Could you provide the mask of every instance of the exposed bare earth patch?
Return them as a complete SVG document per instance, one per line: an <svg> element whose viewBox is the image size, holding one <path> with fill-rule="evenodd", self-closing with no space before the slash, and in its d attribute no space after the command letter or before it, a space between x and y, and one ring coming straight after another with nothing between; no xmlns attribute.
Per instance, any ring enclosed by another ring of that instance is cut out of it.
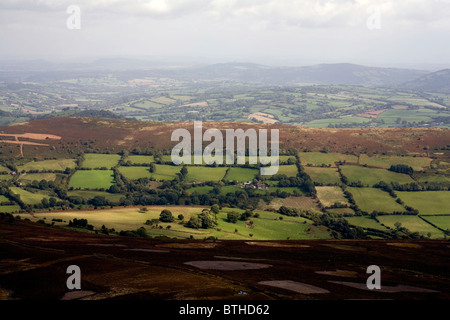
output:
<svg viewBox="0 0 450 320"><path fill-rule="evenodd" d="M13 291L9 290L6 290L2 288L0 288L0 301L9 300L11 295L13 294Z"/></svg>
<svg viewBox="0 0 450 320"><path fill-rule="evenodd" d="M251 114L248 117L248 119L255 119L255 120L263 122L263 123L274 124L278 122L273 115L265 113L259 112Z"/></svg>
<svg viewBox="0 0 450 320"><path fill-rule="evenodd" d="M26 138L36 140L44 140L48 139L59 140L61 139L61 137L56 135L50 134L29 133L17 134L8 134L0 133L0 136L5 136L19 138Z"/></svg>
<svg viewBox="0 0 450 320"><path fill-rule="evenodd" d="M99 243L97 244L93 243L90 243L86 245L92 246L109 247L127 247L127 245L119 244L103 244Z"/></svg>
<svg viewBox="0 0 450 320"><path fill-rule="evenodd" d="M185 248L189 249L192 248L196 248L200 249L204 248L208 249L217 247L216 246L216 243L167 243L163 244L157 245L157 247L174 248Z"/></svg>
<svg viewBox="0 0 450 320"><path fill-rule="evenodd" d="M406 110L410 107L401 105L395 105L397 106L392 106L392 109L399 110Z"/></svg>
<svg viewBox="0 0 450 320"><path fill-rule="evenodd" d="M364 113L358 114L356 115L360 117L371 118L376 118L382 113L388 110L389 109L381 109L383 110L378 110L368 111Z"/></svg>
<svg viewBox="0 0 450 320"><path fill-rule="evenodd" d="M248 262L226 261L192 261L184 263L201 269L217 270L232 271L241 270L245 270L262 269L271 267L273 266L268 264L252 263Z"/></svg>
<svg viewBox="0 0 450 320"><path fill-rule="evenodd" d="M262 281L258 282L258 284L276 287L292 291L297 293L304 294L324 294L329 293L329 291L325 289L307 284L299 282L288 280L279 280L277 281Z"/></svg>
<svg viewBox="0 0 450 320"><path fill-rule="evenodd" d="M415 248L422 248L422 246L418 244L412 243L404 243L401 242L397 243L386 243L386 245L398 247Z"/></svg>
<svg viewBox="0 0 450 320"><path fill-rule="evenodd" d="M322 245L337 249L351 251L365 251L365 248L360 247L352 246L337 244L324 244Z"/></svg>
<svg viewBox="0 0 450 320"><path fill-rule="evenodd" d="M27 241L38 242L47 242L62 241L66 241L69 239L65 237L49 237L41 236L39 237L24 237L23 239Z"/></svg>
<svg viewBox="0 0 450 320"><path fill-rule="evenodd" d="M7 143L17 144L24 145L22 144L26 145L43 146L48 146L48 144L44 144L32 142L26 141L18 141L4 140L0 140L0 142Z"/></svg>
<svg viewBox="0 0 450 320"><path fill-rule="evenodd" d="M255 241L253 242L244 242L248 245L259 246L267 247L292 248L304 248L311 247L308 245L290 244L282 244L274 242L259 242Z"/></svg>
<svg viewBox="0 0 450 320"><path fill-rule="evenodd" d="M78 290L74 291L68 292L60 299L63 300L71 300L80 299L95 294L95 292L93 291L81 290Z"/></svg>
<svg viewBox="0 0 450 320"><path fill-rule="evenodd" d="M122 250L129 251L145 252L156 253L166 253L171 252L166 250L150 249L124 249Z"/></svg>
<svg viewBox="0 0 450 320"><path fill-rule="evenodd" d="M289 208L295 208L305 210L315 210L320 212L320 210L315 200L309 197L297 197L291 196L284 199L282 198L276 198L272 200L270 204L265 206L265 209L269 208L270 209L274 209L278 210L281 206L285 206Z"/></svg>
<svg viewBox="0 0 450 320"><path fill-rule="evenodd" d="M247 258L237 257L221 256L214 256L214 258L220 259L237 260L245 260L258 261L267 260L265 259L261 259Z"/></svg>
<svg viewBox="0 0 450 320"><path fill-rule="evenodd" d="M329 282L346 286L359 289L385 293L411 292L422 293L438 293L439 291L423 288L405 285L387 286L381 285L381 289L374 289L372 290L367 288L367 285L364 283L358 283L339 281L329 281Z"/></svg>
<svg viewBox="0 0 450 320"><path fill-rule="evenodd" d="M347 277L357 277L357 272L346 270L339 270L339 269L335 271L316 271L317 274L328 275L332 276Z"/></svg>
<svg viewBox="0 0 450 320"><path fill-rule="evenodd" d="M190 103L188 104L182 105L179 107L208 107L208 105L207 101L203 101L201 102Z"/></svg>

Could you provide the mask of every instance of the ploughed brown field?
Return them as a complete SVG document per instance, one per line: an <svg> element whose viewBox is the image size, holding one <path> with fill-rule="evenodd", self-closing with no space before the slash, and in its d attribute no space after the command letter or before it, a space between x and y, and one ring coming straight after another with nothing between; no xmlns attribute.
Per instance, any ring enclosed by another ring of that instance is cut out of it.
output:
<svg viewBox="0 0 450 320"><path fill-rule="evenodd" d="M56 228L18 220L9 223L6 219L0 222L0 297L4 299L202 299L247 299L251 300L290 299L418 299L450 299L450 241L444 240L375 240L263 241L222 241L212 242L181 240L132 238L99 235ZM66 286L66 268L72 264L81 268L81 290L69 291ZM366 270L369 265L378 265L381 269L381 290L369 290L366 286L367 277Z"/></svg>
<svg viewBox="0 0 450 320"><path fill-rule="evenodd" d="M0 134L27 134L23 137L39 137L36 133L61 137L61 139L46 139L43 143L49 146L23 145L25 157L42 157L44 153L46 157L86 150L87 145L102 152L116 152L138 148L143 151L149 149L171 149L177 142L170 141L173 130L180 128L188 128L193 138L193 123L158 123L104 119L82 118L56 118L52 119L41 119L0 128ZM426 155L425 147L430 151L450 144L450 136L447 129L435 128L346 129L311 128L287 125L232 122L203 122L203 129L216 128L223 131L227 129L279 129L281 147L286 149L292 147L301 151L305 150L318 151L328 146L330 152L353 153L366 153L380 152L416 155ZM19 145L4 144L4 154L8 154L9 147L14 155L20 155Z"/></svg>

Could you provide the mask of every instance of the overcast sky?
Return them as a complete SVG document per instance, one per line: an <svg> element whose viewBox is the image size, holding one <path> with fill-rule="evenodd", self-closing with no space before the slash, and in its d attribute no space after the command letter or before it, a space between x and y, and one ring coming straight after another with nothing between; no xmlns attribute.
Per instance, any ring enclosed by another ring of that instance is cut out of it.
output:
<svg viewBox="0 0 450 320"><path fill-rule="evenodd" d="M120 56L186 58L190 61L217 62L231 61L264 63L271 65L305 65L319 63L347 62L371 65L399 66L437 64L450 66L450 0L113 0L0 0L0 58L15 58L74 59L92 57L116 57ZM79 21L75 11L66 12L70 5L80 9Z"/></svg>

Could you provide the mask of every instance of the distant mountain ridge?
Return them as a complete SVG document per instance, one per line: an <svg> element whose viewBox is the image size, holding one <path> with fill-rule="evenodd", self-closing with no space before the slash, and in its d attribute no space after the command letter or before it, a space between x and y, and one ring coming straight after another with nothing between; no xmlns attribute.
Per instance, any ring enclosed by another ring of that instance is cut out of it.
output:
<svg viewBox="0 0 450 320"><path fill-rule="evenodd" d="M406 89L424 91L435 92L450 93L450 69L446 69L427 74L420 77L412 81L409 81L401 85L401 87Z"/></svg>
<svg viewBox="0 0 450 320"><path fill-rule="evenodd" d="M270 67L262 65L246 63L222 63L208 66L191 70L193 72L192 76L206 77L210 79L215 78L231 79L236 81L251 82L266 84L291 85L313 84L324 85L352 85L375 86L394 86L417 78L427 74L427 71L410 69L388 68L370 67L347 63L331 64L324 64L300 67Z"/></svg>
<svg viewBox="0 0 450 320"><path fill-rule="evenodd" d="M96 61L87 63L55 63L39 61L31 61L20 64L16 61L10 64L0 61L0 81L11 82L38 81L61 81L69 78L100 77L111 74L120 79L125 81L138 78L153 77L173 78L178 80L191 82L214 81L232 81L265 85L356 85L378 87L392 87L419 90L442 92L449 92L450 68L435 72L412 69L373 67L347 63L322 64L307 66L290 66L280 67L249 63L231 62L200 66L173 66L132 59L117 58L113 59L100 59Z"/></svg>

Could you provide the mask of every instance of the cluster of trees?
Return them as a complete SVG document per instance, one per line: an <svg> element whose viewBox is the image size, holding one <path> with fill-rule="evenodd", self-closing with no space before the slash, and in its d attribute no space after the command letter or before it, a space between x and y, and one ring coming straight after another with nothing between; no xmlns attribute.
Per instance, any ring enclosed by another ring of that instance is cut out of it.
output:
<svg viewBox="0 0 450 320"><path fill-rule="evenodd" d="M317 215L313 216L313 221L317 224L323 225L333 230L330 234L336 238L353 239L363 239L367 238L367 236L363 229L359 227L351 226L348 221L342 218L333 215L328 213L323 213L325 214Z"/></svg>
<svg viewBox="0 0 450 320"><path fill-rule="evenodd" d="M391 197L396 198L397 198L397 194L394 191L392 184L389 184L383 181L381 181L378 183L373 185L374 188L379 188L389 193Z"/></svg>
<svg viewBox="0 0 450 320"><path fill-rule="evenodd" d="M71 219L68 224L69 227L80 228L84 229L93 230L94 229L93 225L89 224L87 219L80 219L74 218L73 221Z"/></svg>
<svg viewBox="0 0 450 320"><path fill-rule="evenodd" d="M141 227L135 230L123 230L119 232L120 237L121 236L132 237L147 237L146 231L144 227Z"/></svg>
<svg viewBox="0 0 450 320"><path fill-rule="evenodd" d="M214 210L203 209L202 211L203 212L198 215L193 215L185 225L187 227L197 229L201 228L204 229L215 228L218 224L217 220L216 211Z"/></svg>
<svg viewBox="0 0 450 320"><path fill-rule="evenodd" d="M252 217L258 218L259 216L259 214L258 213L254 213L253 210L248 209L241 213L241 214L237 212L231 212L227 213L227 221L230 223L237 223L238 220L245 221Z"/></svg>
<svg viewBox="0 0 450 320"><path fill-rule="evenodd" d="M160 214L160 216L159 221L164 222L172 222L176 219L173 216L171 211L166 209L164 209Z"/></svg>
<svg viewBox="0 0 450 320"><path fill-rule="evenodd" d="M283 215L290 216L299 216L299 214L297 210L293 208L289 208L285 206L281 206L277 211L279 213Z"/></svg>
<svg viewBox="0 0 450 320"><path fill-rule="evenodd" d="M295 177L288 177L285 175L280 175L278 174L271 177L270 180L273 180L278 181L278 187L296 187L301 188L307 190L311 193L311 190L315 189L313 185L309 185L309 183L313 184L311 180L307 177L298 175Z"/></svg>
<svg viewBox="0 0 450 320"><path fill-rule="evenodd" d="M121 199L119 205L125 206L138 205L167 205L171 204L178 205L198 205L211 206L215 204L222 205L227 205L242 208L249 206L256 206L260 199L267 200L267 196L258 194L251 189L246 189L238 190L233 193L229 193L225 195L212 193L208 194L200 194L194 193L189 195L186 192L179 188L168 188L155 190L153 189L142 192L135 192L127 193L126 196ZM287 192L285 196L289 195Z"/></svg>
<svg viewBox="0 0 450 320"><path fill-rule="evenodd" d="M386 183L382 181L372 186L376 188L381 188L391 194L391 196L396 197L392 190L399 191L427 191L450 190L450 187L448 183L442 183L434 182L424 183L412 182L404 184L400 184L397 182Z"/></svg>
<svg viewBox="0 0 450 320"><path fill-rule="evenodd" d="M413 168L407 165L402 164L399 164L395 165L391 165L389 169L388 170L399 173L407 174L410 175L414 173L414 172Z"/></svg>
<svg viewBox="0 0 450 320"><path fill-rule="evenodd" d="M184 216L181 214L178 215L178 220L179 218L181 224L183 224L187 227L197 229L204 229L215 228L218 224L216 215L219 213L220 207L216 204L209 209L203 209L201 213L197 215L192 215L188 221L184 223ZM159 219L147 220L146 224L158 227L158 225L160 222L165 223L170 223L175 221L175 218L169 209L163 209L160 214ZM159 226L161 228L163 226Z"/></svg>

